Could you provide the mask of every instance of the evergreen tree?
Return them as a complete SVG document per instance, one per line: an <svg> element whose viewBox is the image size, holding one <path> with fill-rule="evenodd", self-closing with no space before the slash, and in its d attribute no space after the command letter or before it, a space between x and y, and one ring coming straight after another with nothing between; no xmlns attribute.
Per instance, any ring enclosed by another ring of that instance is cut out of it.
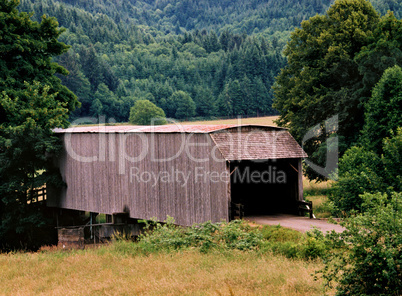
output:
<svg viewBox="0 0 402 296"><path fill-rule="evenodd" d="M187 119L192 117L195 115L196 107L195 103L194 102L189 94L183 91L178 91L173 93L170 100L173 102L176 107L175 113L174 117L178 119Z"/></svg>

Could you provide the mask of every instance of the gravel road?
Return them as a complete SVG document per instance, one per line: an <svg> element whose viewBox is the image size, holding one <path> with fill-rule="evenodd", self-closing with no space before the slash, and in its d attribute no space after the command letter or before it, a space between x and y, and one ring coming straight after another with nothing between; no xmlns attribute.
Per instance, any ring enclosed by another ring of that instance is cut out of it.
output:
<svg viewBox="0 0 402 296"><path fill-rule="evenodd" d="M311 219L307 217L296 216L290 215L284 215L279 215L255 216L248 216L244 218L244 219L257 224L266 225L279 225L283 227L294 229L303 232L313 229L314 226L319 229L325 233L334 230L337 232L341 232L345 229L341 226L336 224L329 223L326 219Z"/></svg>

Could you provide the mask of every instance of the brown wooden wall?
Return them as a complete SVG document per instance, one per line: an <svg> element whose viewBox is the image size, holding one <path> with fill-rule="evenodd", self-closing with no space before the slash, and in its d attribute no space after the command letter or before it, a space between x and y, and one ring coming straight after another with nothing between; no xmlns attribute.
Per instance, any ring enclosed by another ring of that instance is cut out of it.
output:
<svg viewBox="0 0 402 296"><path fill-rule="evenodd" d="M142 219L155 219L164 222L168 216L173 217L178 225L188 225L208 221L217 222L228 219L228 204L230 196L228 191L230 179L224 176L229 173L226 163L208 134L160 133L156 134L146 133L75 133L61 135L66 149L58 162L62 176L67 185L61 192L49 192L48 206L110 214L121 212L128 210L131 218ZM168 180L167 176L174 177L176 172L181 172L190 177L185 185L181 180ZM146 181L151 174L165 177L163 182Z"/></svg>

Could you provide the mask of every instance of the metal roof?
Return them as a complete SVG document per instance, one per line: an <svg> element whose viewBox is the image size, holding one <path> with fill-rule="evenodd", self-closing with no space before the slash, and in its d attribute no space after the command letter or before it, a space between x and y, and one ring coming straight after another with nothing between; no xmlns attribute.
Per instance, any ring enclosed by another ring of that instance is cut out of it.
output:
<svg viewBox="0 0 402 296"><path fill-rule="evenodd" d="M258 125L240 125L232 124L210 125L177 125L147 126L119 125L113 126L98 125L90 126L78 126L65 129L56 129L55 133L63 134L68 133L196 133L209 134L226 160L247 160L270 159L297 158L304 158L308 156L301 147L291 135L287 129L278 127Z"/></svg>
<svg viewBox="0 0 402 296"><path fill-rule="evenodd" d="M269 128L274 129L283 130L283 128L268 126L241 125L231 124L209 125L189 125L173 124L171 125L147 126L123 125L102 125L80 126L76 126L65 129L61 129L59 128L54 130L55 133L209 133L232 128L238 128L254 126L253 127Z"/></svg>

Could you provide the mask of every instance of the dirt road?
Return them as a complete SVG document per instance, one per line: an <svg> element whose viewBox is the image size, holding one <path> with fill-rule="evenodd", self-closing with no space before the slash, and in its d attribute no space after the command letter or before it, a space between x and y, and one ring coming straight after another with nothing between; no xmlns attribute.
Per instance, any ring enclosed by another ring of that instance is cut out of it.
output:
<svg viewBox="0 0 402 296"><path fill-rule="evenodd" d="M335 224L330 223L323 219L310 219L306 217L295 216L291 215L282 215L253 216L248 216L244 218L244 219L257 224L266 225L279 225L283 227L294 229L303 232L313 229L314 226L325 233L334 230L337 232L341 232L345 229L342 226Z"/></svg>

